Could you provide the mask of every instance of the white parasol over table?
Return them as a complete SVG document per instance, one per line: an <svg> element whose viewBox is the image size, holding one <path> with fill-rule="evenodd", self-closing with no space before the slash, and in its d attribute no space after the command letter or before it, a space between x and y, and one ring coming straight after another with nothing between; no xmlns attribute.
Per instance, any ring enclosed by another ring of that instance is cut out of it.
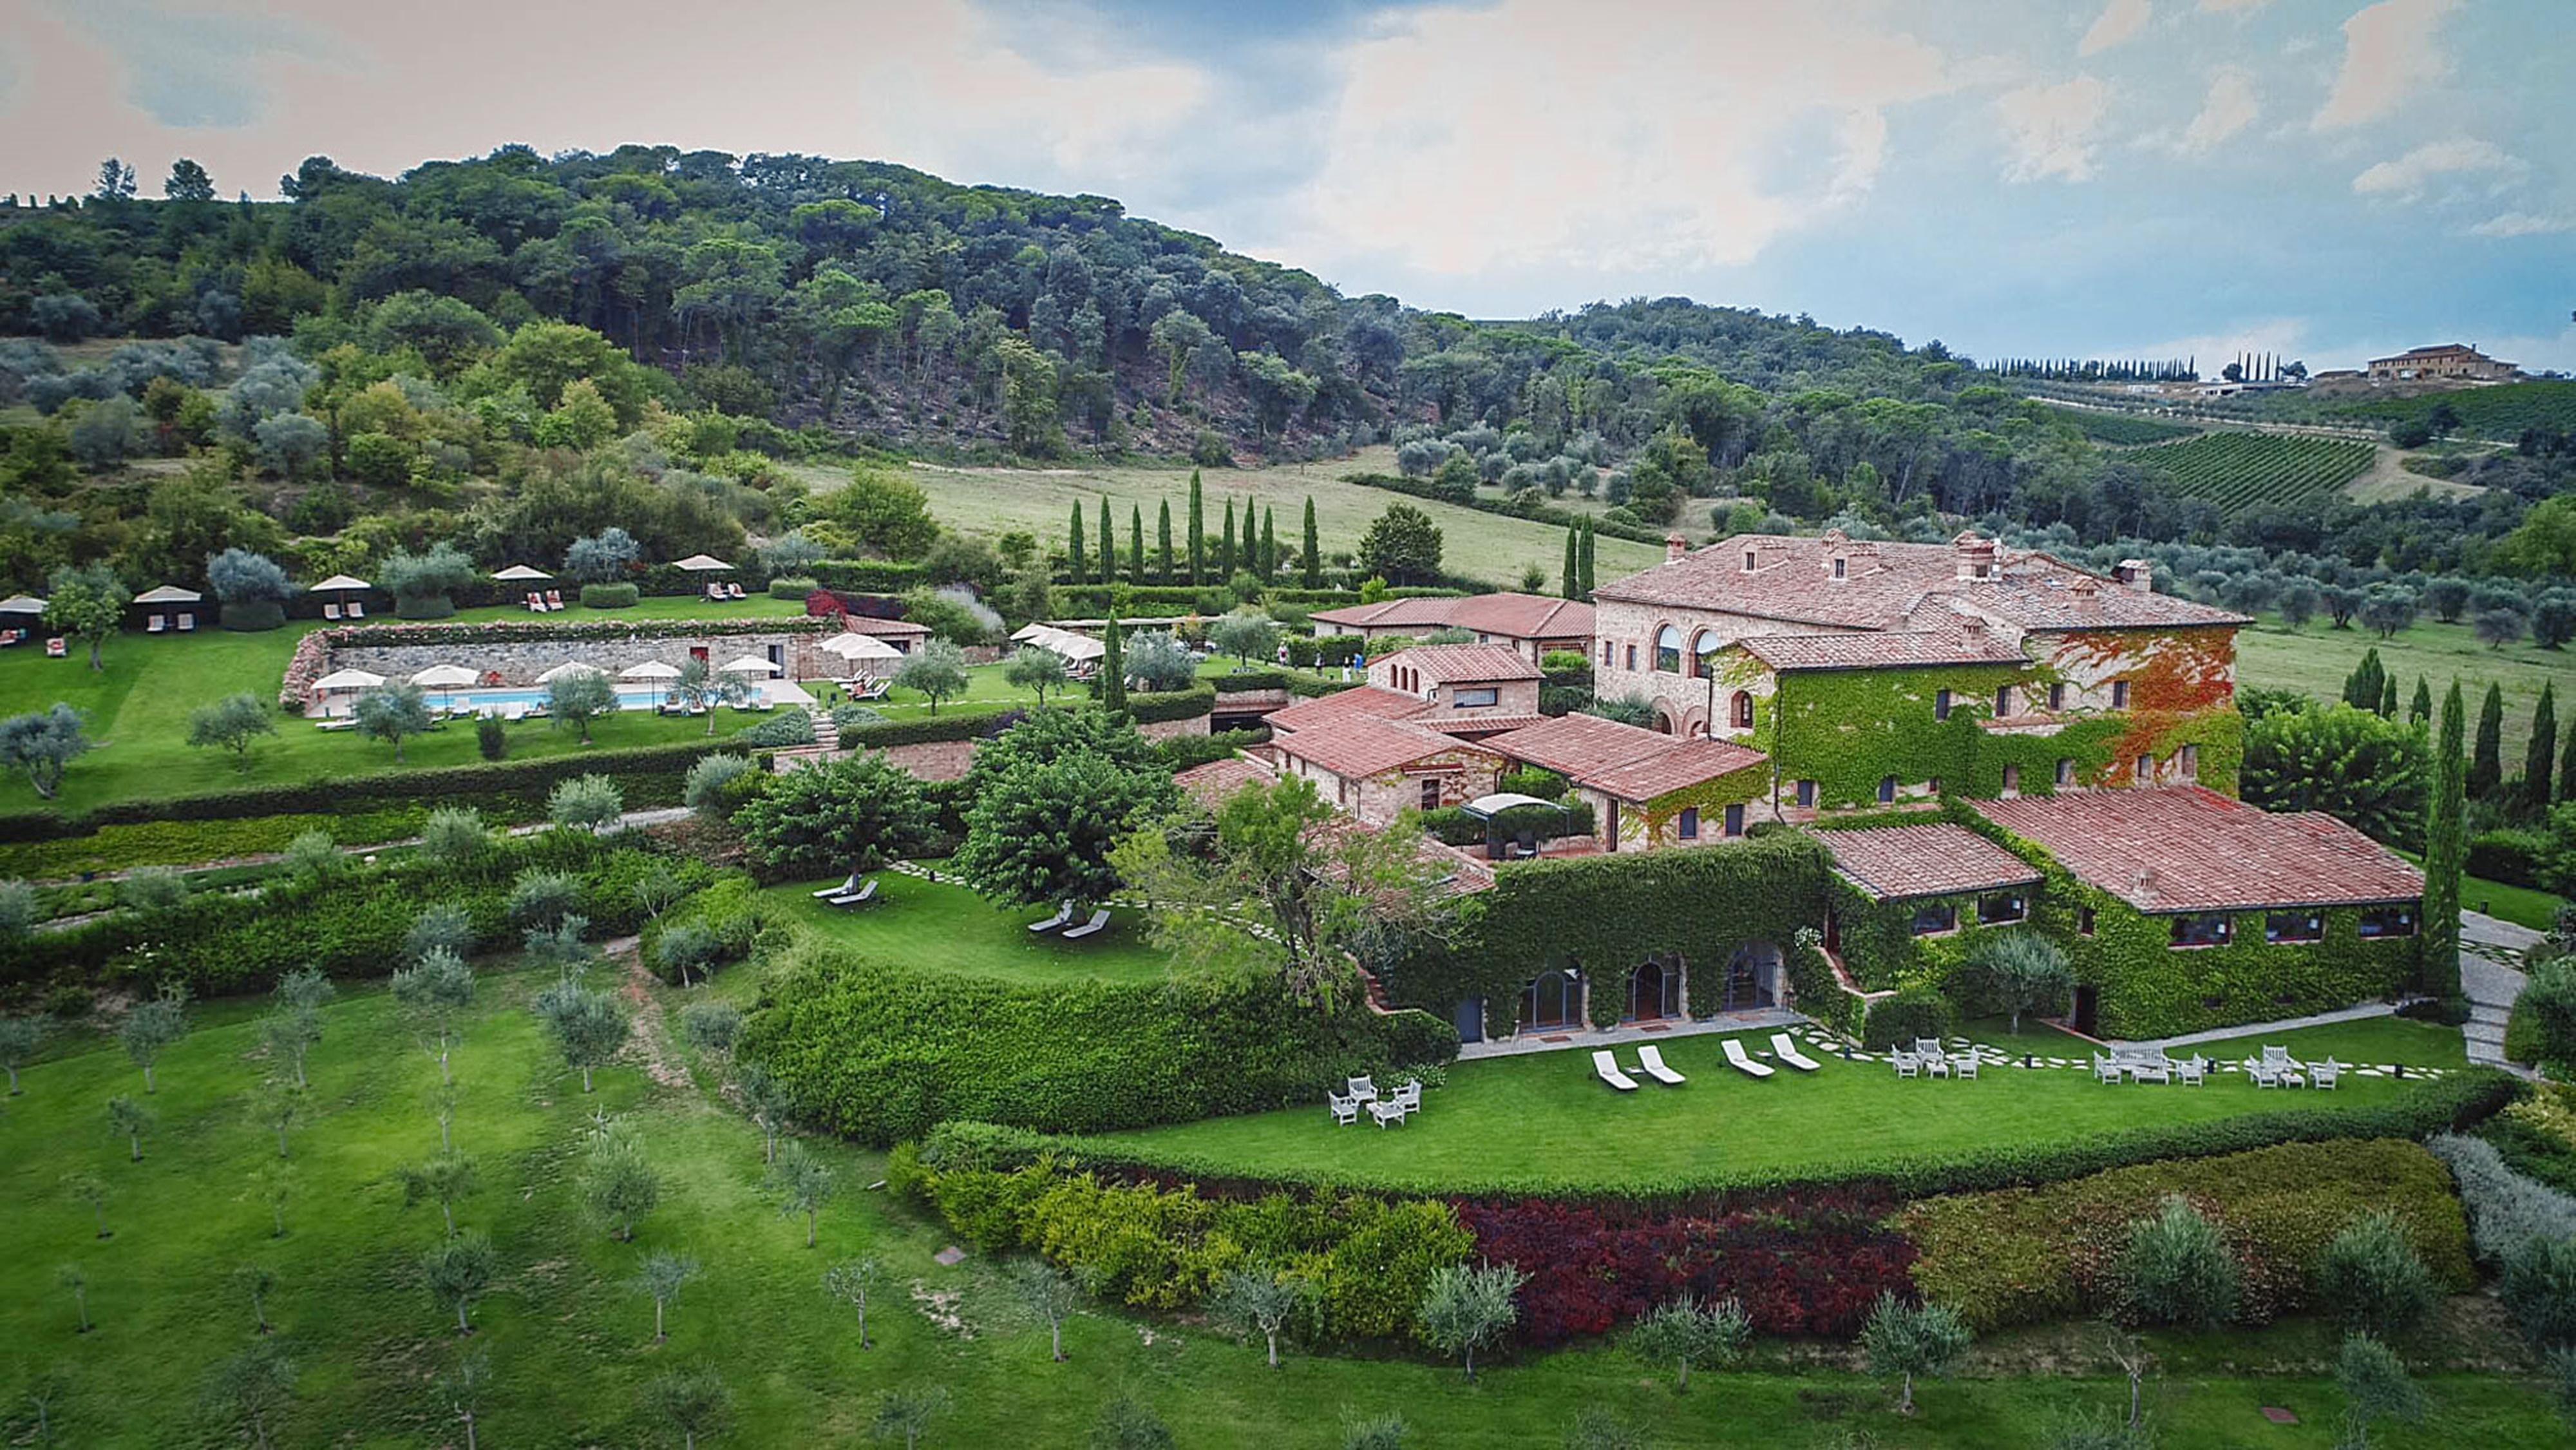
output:
<svg viewBox="0 0 2576 1450"><path fill-rule="evenodd" d="M567 661L536 676L536 683L549 684L559 679L579 674L607 674L600 666L577 661Z"/></svg>
<svg viewBox="0 0 2576 1450"><path fill-rule="evenodd" d="M766 658L747 655L721 665L719 673L737 673L767 675L779 673L781 667Z"/></svg>
<svg viewBox="0 0 2576 1450"><path fill-rule="evenodd" d="M352 668L346 668L326 675L314 681L312 688L325 693L355 691L375 688L385 683L385 676Z"/></svg>
<svg viewBox="0 0 2576 1450"><path fill-rule="evenodd" d="M433 665L410 676L411 683L438 691L442 705L446 704L450 693L453 689L474 684L478 677L475 671L467 667L452 665Z"/></svg>
<svg viewBox="0 0 2576 1450"><path fill-rule="evenodd" d="M621 678L633 680L668 680L680 678L682 672L679 668L660 661L646 661L630 667L621 672Z"/></svg>
<svg viewBox="0 0 2576 1450"><path fill-rule="evenodd" d="M492 578L499 581L514 582L528 582L550 580L553 576L547 572L525 565L513 565L493 573Z"/></svg>

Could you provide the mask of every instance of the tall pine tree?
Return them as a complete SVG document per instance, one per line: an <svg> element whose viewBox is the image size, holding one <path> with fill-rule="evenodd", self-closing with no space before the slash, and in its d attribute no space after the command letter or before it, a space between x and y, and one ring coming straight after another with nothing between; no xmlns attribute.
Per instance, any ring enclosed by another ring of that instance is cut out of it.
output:
<svg viewBox="0 0 2576 1450"><path fill-rule="evenodd" d="M2433 712L2432 699L2427 682L2420 674L2408 711L2409 724L2422 724L2430 722Z"/></svg>
<svg viewBox="0 0 2576 1450"><path fill-rule="evenodd" d="M1088 581L1084 527L1084 511L1078 501L1072 505L1069 529L1068 558L1071 582L1078 585Z"/></svg>
<svg viewBox="0 0 2576 1450"><path fill-rule="evenodd" d="M2460 993L2458 952L2461 879L2466 847L2465 779L2462 752L2465 708L2461 690L2455 679L2446 695L2438 726L2433 787L2426 820L2424 922L2420 972L2424 991L2441 998Z"/></svg>
<svg viewBox="0 0 2576 1450"><path fill-rule="evenodd" d="M1188 583L1194 587L1203 583L1205 533L1201 474L1195 467L1190 478L1187 512L1186 543L1187 547Z"/></svg>
<svg viewBox="0 0 2576 1450"><path fill-rule="evenodd" d="M1146 555L1140 505L1131 504L1131 513L1129 543L1130 560L1129 579L1131 584L1141 586L1145 584Z"/></svg>
<svg viewBox="0 0 2576 1450"><path fill-rule="evenodd" d="M2552 778L2558 743L2554 706L2554 683L2545 681L2533 718L2526 756L2523 782L2524 800L2535 813L2545 811L2552 799Z"/></svg>
<svg viewBox="0 0 2576 1450"><path fill-rule="evenodd" d="M1583 532L1580 547L1580 598L1589 599L1594 591L1595 531L1593 521L1587 517L1583 523Z"/></svg>
<svg viewBox="0 0 2576 1450"><path fill-rule="evenodd" d="M2501 788L2501 737L2503 706L2500 686L2491 684L2482 704L2476 729L2474 753L2464 781L2468 798L2494 801Z"/></svg>
<svg viewBox="0 0 2576 1450"><path fill-rule="evenodd" d="M1224 519L1217 560L1217 570L1219 582L1231 582L1236 570L1236 538L1234 502L1230 497L1226 502Z"/></svg>
<svg viewBox="0 0 2576 1450"><path fill-rule="evenodd" d="M1099 526L1097 583L1109 585L1114 583L1117 564L1117 552L1114 533L1114 518L1108 498L1105 494L1100 498L1098 522Z"/></svg>
<svg viewBox="0 0 2576 1450"><path fill-rule="evenodd" d="M1305 500L1301 549L1301 585L1308 589L1320 589L1322 582L1319 534L1314 499L1310 494Z"/></svg>
<svg viewBox="0 0 2576 1450"><path fill-rule="evenodd" d="M1163 586L1173 585L1175 562L1171 514L1168 498L1160 500L1158 526L1158 560L1157 583Z"/></svg>
<svg viewBox="0 0 2576 1450"><path fill-rule="evenodd" d="M1569 524L1564 541L1561 588L1561 597L1570 600L1580 597L1579 527Z"/></svg>

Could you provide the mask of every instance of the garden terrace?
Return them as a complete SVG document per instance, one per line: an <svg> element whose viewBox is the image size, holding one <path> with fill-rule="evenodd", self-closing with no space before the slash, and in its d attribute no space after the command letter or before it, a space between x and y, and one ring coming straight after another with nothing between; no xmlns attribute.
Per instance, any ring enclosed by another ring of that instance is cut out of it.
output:
<svg viewBox="0 0 2576 1450"><path fill-rule="evenodd" d="M2287 1111L2354 1116L2399 1107L2413 1094L2445 1091L2448 1085L2349 1075L2334 1092L2258 1089L2240 1075L2214 1074L2207 1086L2103 1085L2080 1065L2087 1044L2059 1035L2059 1052L2074 1050L2074 1067L1987 1066L1976 1081L1899 1080L1884 1061L1853 1062L1833 1055L1813 1033L1803 1047L1820 1069L1755 1080L1729 1067L1719 1034L1663 1039L1665 1062L1690 1078L1686 1085L1616 1093L1596 1079L1583 1049L1455 1063L1419 1113L1398 1128L1335 1127L1323 1104L1100 1136L1086 1143L1104 1156L1208 1178L1288 1179L1429 1192L1623 1194L1904 1175L1927 1164L1996 1154L2044 1160L2054 1147L2104 1148L2127 1134L2259 1133L2258 1119ZM2405 1024L2422 1035L2417 1067L2458 1063L2457 1034ZM2264 1036L2193 1049L2231 1061L2288 1037ZM1737 1038L1750 1054L1768 1053L1768 1033ZM2390 1048L2408 1039L2373 1037L2370 1045ZM2338 1048L2321 1038L2293 1052Z"/></svg>
<svg viewBox="0 0 2576 1450"><path fill-rule="evenodd" d="M870 903L851 909L832 908L810 895L830 882L795 883L764 891L773 919L784 920L795 930L899 966L1029 983L1092 980L1127 982L1162 981L1168 974L1168 960L1144 945L1141 913L1127 908L1114 909L1110 925L1094 936L1073 941L1025 930L1046 911L999 906L954 880L931 879L902 870L877 872L878 892Z"/></svg>

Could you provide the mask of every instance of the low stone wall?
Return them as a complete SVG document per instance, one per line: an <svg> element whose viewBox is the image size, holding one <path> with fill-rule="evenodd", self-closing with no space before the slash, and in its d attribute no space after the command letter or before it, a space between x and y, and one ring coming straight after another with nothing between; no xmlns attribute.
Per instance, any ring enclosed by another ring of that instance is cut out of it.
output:
<svg viewBox="0 0 2576 1450"><path fill-rule="evenodd" d="M1213 716L1200 715L1177 720L1141 723L1138 727L1140 732L1149 739L1157 740L1188 736L1209 734Z"/></svg>
<svg viewBox="0 0 2576 1450"><path fill-rule="evenodd" d="M434 665L451 664L473 669L480 675L497 671L504 686L532 686L538 674L569 661L596 666L613 676L646 660L684 666L694 649L702 650L713 667L743 656L766 657L771 646L781 647L785 673L770 678L822 678L846 676L848 664L817 647L823 637L810 631L772 633L658 634L620 638L500 639L429 643L355 643L330 646L324 673L352 667L399 681Z"/></svg>

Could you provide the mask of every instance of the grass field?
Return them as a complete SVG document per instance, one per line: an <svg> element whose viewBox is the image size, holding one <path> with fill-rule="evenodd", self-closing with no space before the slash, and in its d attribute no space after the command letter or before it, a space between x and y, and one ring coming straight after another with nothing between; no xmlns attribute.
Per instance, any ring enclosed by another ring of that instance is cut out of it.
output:
<svg viewBox="0 0 2576 1450"><path fill-rule="evenodd" d="M2576 690L2576 650L2547 650L2525 642L2493 650L2477 641L2467 624L2444 624L2429 618L2385 641L2360 626L2338 630L2319 620L2294 631L2283 627L2275 616L2267 616L2238 635L2239 685L2291 689L2327 701L2339 698L2344 682L2367 650L2376 647L2388 672L2398 680L2401 712L2409 703L2417 677L2427 679L2437 704L2452 679L2460 681L2472 718L2489 683L2501 685L2505 704L2503 740L2508 772L2518 769L2528 738L2531 714L2544 680L2556 682L2562 728L2569 717L2565 703Z"/></svg>
<svg viewBox="0 0 2576 1450"><path fill-rule="evenodd" d="M228 754L188 747L185 736L193 709L242 690L272 704L298 639L321 621L297 621L279 630L255 633L204 630L188 635L124 633L106 642L103 672L88 669L85 649L57 661L25 645L0 653L0 715L42 710L61 700L88 714L88 733L99 748L71 764L56 802L43 802L21 775L0 782L0 811L45 808L74 813L112 800L179 795L395 768L392 748L345 732L326 733L283 713L276 717L278 735L255 745L249 770L235 770ZM633 712L593 722L595 748L668 743L704 734L705 722ZM405 768L466 764L479 759L474 731L468 723L453 723L404 744ZM578 733L530 720L510 728L510 757L527 758L581 751ZM568 613L566 620L699 617L709 607L691 598L650 599L631 610ZM725 618L801 616L802 604L760 598L726 607ZM459 612L458 620L526 620L525 610L498 607ZM761 718L727 711L716 722L719 734Z"/></svg>
<svg viewBox="0 0 2576 1450"><path fill-rule="evenodd" d="M1102 932L1075 941L1030 933L1025 926L1052 913L1040 909L999 909L963 885L889 871L878 873L878 896L856 910L831 908L813 899L810 892L828 881L776 887L764 893L789 923L821 939L861 950L890 964L1028 982L1089 978L1122 981L1162 980L1168 973L1168 960L1146 947L1137 913L1120 910Z"/></svg>
<svg viewBox="0 0 2576 1450"><path fill-rule="evenodd" d="M438 1076L378 990L333 1005L312 1060L314 1118L294 1133L287 1234L275 1238L251 1175L276 1161L274 1138L244 1115L245 1100L264 1070L247 1003L199 1008L197 1030L165 1056L142 1163L106 1130L103 1100L140 1087L124 1056L87 1038L33 1069L0 1120L0 1188L14 1251L0 1267L0 1382L11 1443L31 1443L20 1394L41 1373L65 1378L51 1415L62 1445L120 1447L245 1444L199 1400L213 1367L256 1342L248 1303L231 1276L253 1262L277 1275L267 1312L297 1375L270 1433L289 1450L463 1444L433 1389L467 1348L489 1355L492 1381L476 1426L483 1446L634 1446L666 1443L641 1405L644 1387L665 1369L704 1364L723 1376L733 1399L732 1429L702 1447L859 1443L882 1391L940 1386L952 1397L924 1445L1079 1445L1109 1398L1130 1393L1155 1409L1185 1447L1336 1447L1346 1418L1399 1411L1433 1448L1556 1445L1578 1407L1600 1405L1652 1430L1656 1445L1808 1447L1847 1430L1906 1447L2028 1446L2077 1405L2112 1405L2123 1392L2099 1364L2074 1377L2062 1346L1995 1345L1958 1380L1922 1385L1918 1418L1895 1416L1892 1391L1815 1356L1763 1345L1746 1371L1696 1376L1687 1401L1627 1354L1600 1346L1495 1363L1472 1387L1455 1370L1415 1359L1291 1354L1276 1373L1249 1347L1202 1328L1092 1307L1066 1326L1067 1363L1049 1362L1045 1332L1015 1315L992 1262L934 1263L948 1234L874 1191L882 1158L815 1141L840 1190L822 1213L818 1249L761 1195L761 1138L716 1098L717 1077L651 1026L684 993L651 990L646 1042L585 1097L522 1010L533 980L488 970L458 1058L458 1148L478 1160L483 1190L459 1205L460 1225L493 1237L500 1267L466 1342L419 1283L415 1259L442 1234L434 1206L403 1207L396 1169L433 1153L438 1132L422 1101ZM2262 1334L2160 1337L2150 1402L2168 1444L2270 1450L2333 1444L2341 1400L2313 1368L2250 1374L2245 1365L2313 1366L2312 1337L2288 1325ZM2534 1388L2489 1374L2428 1375L2434 1416L2385 1434L2389 1447L2554 1443L2564 1433ZM614 1242L576 1203L577 1149L594 1108L612 1112L636 1132L663 1188L632 1245ZM870 1314L871 1350L818 1285L824 1266L864 1254L883 1260L898 1286ZM695 1255L704 1270L671 1307L668 1342L653 1342L651 1305L625 1289L642 1254L660 1248ZM57 1187L65 1172L93 1173L108 1185L109 1239ZM72 1263L86 1275L93 1333L81 1334L55 1270ZM2291 1406L2300 1425L2269 1425L2259 1405ZM747 973L699 992L746 995Z"/></svg>
<svg viewBox="0 0 2576 1450"><path fill-rule="evenodd" d="M1206 530L1218 536L1228 498L1238 507L1275 510L1282 547L1293 547L1301 533L1305 499L1315 499L1321 547L1326 554L1355 552L1365 528L1393 502L1409 502L1429 513L1443 529L1445 568L1507 588L1516 587L1523 567L1538 566L1553 590L1561 573L1564 530L1343 482L1344 473L1394 470L1392 449L1372 448L1349 458L1254 469L1202 469ZM1151 549L1161 501L1171 502L1177 547L1185 530L1189 469L1180 467L956 468L916 463L910 475L923 487L940 522L962 533L991 537L1013 530L1028 530L1050 549L1063 547L1072 506L1084 506L1087 543L1095 547L1099 498L1107 495L1123 552L1132 508L1140 508ZM1606 536L1596 539L1596 578L1602 582L1661 562L1660 549ZM844 470L817 467L802 471L818 488L829 489L847 476Z"/></svg>
<svg viewBox="0 0 2576 1450"><path fill-rule="evenodd" d="M2390 1016L2283 1032L2250 1031L2220 1041L2175 1050L2177 1056L2196 1053L2216 1061L2242 1060L2263 1045L2285 1046L2301 1060L2331 1056L2345 1064L2402 1064L2410 1068L2455 1068L2467 1066L2464 1038L2458 1028ZM1962 1029L1966 1035L2016 1054L2027 1052L2064 1057L2087 1055L2092 1050L2085 1042L2026 1017L2020 1034L2010 1033L2006 1019L1992 1018L1975 1021Z"/></svg>
<svg viewBox="0 0 2576 1450"><path fill-rule="evenodd" d="M1887 1065L1822 1057L1819 1071L1754 1080L1729 1067L1716 1034L1664 1041L1665 1061L1691 1079L1685 1087L1616 1094L1594 1078L1588 1052L1570 1050L1459 1063L1419 1116L1393 1131L1336 1129L1321 1105L1109 1135L1121 1147L1254 1174L1265 1168L1362 1174L1373 1183L1423 1187L1524 1186L1532 1183L1608 1187L1666 1182L1686 1176L1793 1174L1894 1163L1909 1157L2269 1111L2281 1106L2280 1096L2229 1076L2197 1089L2127 1091L2104 1087L2077 1070L1994 1068L1968 1082L1897 1080ZM2379 1102L2401 1090L2388 1079L2350 1079L2345 1102ZM2056 1055L2081 1056L2084 1044L2060 1035ZM1744 1037L1747 1052L1768 1051L1767 1033Z"/></svg>

